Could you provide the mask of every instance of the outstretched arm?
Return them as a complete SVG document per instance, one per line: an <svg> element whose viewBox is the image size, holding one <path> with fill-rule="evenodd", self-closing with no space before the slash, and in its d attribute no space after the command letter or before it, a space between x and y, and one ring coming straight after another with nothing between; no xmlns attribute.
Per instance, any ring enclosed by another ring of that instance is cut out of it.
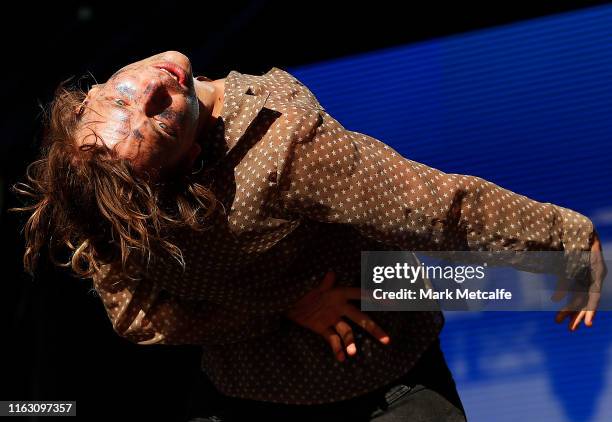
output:
<svg viewBox="0 0 612 422"><path fill-rule="evenodd" d="M565 251L566 257L575 256L576 251L590 251L594 229L591 220L576 211L549 203L539 202L501 187L480 177L447 173L403 157L391 147L373 137L346 129L324 110L313 109L309 112L286 116L287 120L296 119L286 126L296 128L285 137L279 159L279 192L281 205L285 211L318 221L351 225L368 237L411 251L451 251L455 250L492 251ZM569 265L566 270L570 277L577 270ZM529 270L528 263L522 269Z"/></svg>
<svg viewBox="0 0 612 422"><path fill-rule="evenodd" d="M575 329L582 319L590 326L597 305L600 286L607 272L592 221L576 211L550 203L537 201L476 176L447 173L403 157L391 147L370 136L346 129L324 110L313 110L285 115L287 133L281 133L281 148L278 163L279 205L287 213L323 222L351 225L365 236L409 251L562 251L565 260L557 269L536 259L516 258L511 254L499 254L496 264L507 265L533 272L553 272L563 279L573 280L580 271L588 267L597 279L591 281L593 289L588 293L586 306L581 305L559 311L557 321L571 315L570 328Z"/></svg>

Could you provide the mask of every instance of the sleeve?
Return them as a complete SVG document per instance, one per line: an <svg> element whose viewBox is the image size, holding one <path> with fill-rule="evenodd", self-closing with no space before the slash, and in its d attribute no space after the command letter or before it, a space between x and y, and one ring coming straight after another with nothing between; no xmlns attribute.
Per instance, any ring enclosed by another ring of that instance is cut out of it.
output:
<svg viewBox="0 0 612 422"><path fill-rule="evenodd" d="M277 315L264 317L248 316L227 310L218 305L203 301L191 301L174 296L159 287L157 282L144 278L140 274L136 280L121 274L116 267L105 265L93 276L93 285L101 300L116 333L134 343L143 345L156 344L178 345L183 344L210 345L228 344L246 340L273 332L280 327L281 317Z"/></svg>
<svg viewBox="0 0 612 422"><path fill-rule="evenodd" d="M578 252L590 250L594 228L590 219L573 210L549 203L539 202L501 187L480 177L447 173L403 157L391 147L373 137L346 129L324 109L288 115L286 140L280 150L279 167L279 204L287 213L323 222L351 225L364 235L404 250L417 251L564 251L565 267L559 271L571 278L589 259Z"/></svg>

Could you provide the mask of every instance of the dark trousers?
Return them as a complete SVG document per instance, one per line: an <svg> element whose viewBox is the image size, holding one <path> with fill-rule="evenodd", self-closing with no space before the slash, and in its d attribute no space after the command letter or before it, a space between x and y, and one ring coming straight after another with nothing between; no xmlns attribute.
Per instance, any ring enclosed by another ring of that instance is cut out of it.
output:
<svg viewBox="0 0 612 422"><path fill-rule="evenodd" d="M241 399L218 395L217 408L207 413L191 412L195 416L189 421L196 422L225 422L261 420L270 421L313 422L344 421L359 422L363 421L394 422L406 421L415 422L433 421L438 422L466 421L465 413L457 391L456 386L439 345L438 339L424 354L411 371L400 378L372 392L348 400L320 405L289 405Z"/></svg>

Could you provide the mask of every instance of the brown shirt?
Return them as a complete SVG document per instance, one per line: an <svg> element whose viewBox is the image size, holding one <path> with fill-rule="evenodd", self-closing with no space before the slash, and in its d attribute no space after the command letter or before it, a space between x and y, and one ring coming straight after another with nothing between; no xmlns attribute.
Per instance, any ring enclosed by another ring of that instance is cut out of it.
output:
<svg viewBox="0 0 612 422"><path fill-rule="evenodd" d="M148 270L142 269L140 281L121 280L109 266L93 279L115 330L123 337L140 344L197 344L203 346L202 367L220 391L231 396L282 403L311 404L343 400L368 392L404 374L438 335L444 323L441 312L370 312L370 316L391 335L392 344L384 346L354 325L358 355L339 364L324 339L283 317L283 312L322 280L327 270L335 270L337 285L360 286L360 256L362 250L405 250L407 259L417 259L411 251L476 250L590 250L593 222L577 212L553 204L538 202L475 176L446 173L400 156L394 149L373 137L346 129L323 109L311 91L286 71L274 67L262 76L230 72L226 78L223 113L204 148L205 166L202 177L223 204L207 231L178 233L173 237L183 252L185 271L174 261L163 257L152 261Z"/></svg>

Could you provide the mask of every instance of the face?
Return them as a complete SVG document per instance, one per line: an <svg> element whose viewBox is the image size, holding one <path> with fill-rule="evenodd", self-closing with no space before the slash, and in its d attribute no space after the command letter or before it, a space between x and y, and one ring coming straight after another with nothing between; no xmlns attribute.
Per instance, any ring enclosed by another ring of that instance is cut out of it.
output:
<svg viewBox="0 0 612 422"><path fill-rule="evenodd" d="M185 55L175 51L168 51L125 66L112 75L105 83L93 86L88 93L81 117L82 121L77 138L79 143L103 142L108 148L114 148L120 156L129 158L138 171L146 171L152 174L179 166L190 166L201 151L196 138L201 109L194 87L191 63ZM100 139L96 140L93 131Z"/></svg>

